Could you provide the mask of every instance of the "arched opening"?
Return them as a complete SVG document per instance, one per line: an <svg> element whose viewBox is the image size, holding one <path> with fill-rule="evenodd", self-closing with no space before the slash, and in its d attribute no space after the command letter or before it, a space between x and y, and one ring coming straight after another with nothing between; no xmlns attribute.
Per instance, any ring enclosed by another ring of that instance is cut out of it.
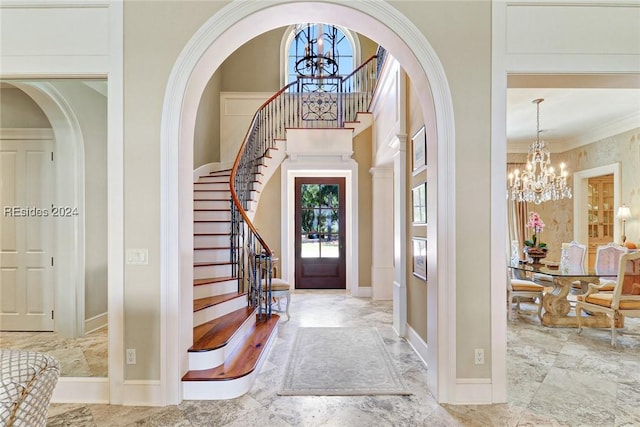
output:
<svg viewBox="0 0 640 427"><path fill-rule="evenodd" d="M183 353L190 345L192 321L192 243L190 235L193 217L192 207L193 139L197 105L209 78L231 52L249 40L273 28L314 20L319 20L346 27L363 34L382 45L401 63L415 86L417 93L432 93L432 98L425 95L419 100L423 111L435 111L437 137L429 144L429 159L433 173L433 192L429 215L434 225L433 234L427 250L430 261L429 274L434 283L430 288L428 311L429 330L428 341L429 388L440 402L447 402L455 385L455 240L449 230L454 229L455 207L453 198L443 196L455 192L450 178L455 170L453 139L454 129L451 97L442 66L428 42L416 27L395 9L383 3L348 4L317 3L312 15L307 7L300 7L299 3L282 1L274 3L249 2L224 8L206 23L183 50L174 67L167 87L163 109L161 141L161 287L163 319L161 327L162 341L160 352L166 356L161 382L165 385L165 398L168 403L180 402L180 374L185 370ZM401 310L406 301L393 302Z"/></svg>

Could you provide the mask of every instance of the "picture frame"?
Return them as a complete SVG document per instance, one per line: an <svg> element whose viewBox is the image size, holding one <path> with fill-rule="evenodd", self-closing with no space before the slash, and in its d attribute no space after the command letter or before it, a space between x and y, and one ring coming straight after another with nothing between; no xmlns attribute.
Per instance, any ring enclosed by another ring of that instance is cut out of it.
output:
<svg viewBox="0 0 640 427"><path fill-rule="evenodd" d="M427 149L426 130L424 124L414 135L411 139L412 165L412 172L414 176L426 168Z"/></svg>
<svg viewBox="0 0 640 427"><path fill-rule="evenodd" d="M427 258L426 254L427 246L427 239L419 237L412 237L412 245L413 275L423 280L427 281Z"/></svg>
<svg viewBox="0 0 640 427"><path fill-rule="evenodd" d="M412 221L413 225L427 225L427 213L426 204L427 188L427 184L428 183L424 182L412 188Z"/></svg>

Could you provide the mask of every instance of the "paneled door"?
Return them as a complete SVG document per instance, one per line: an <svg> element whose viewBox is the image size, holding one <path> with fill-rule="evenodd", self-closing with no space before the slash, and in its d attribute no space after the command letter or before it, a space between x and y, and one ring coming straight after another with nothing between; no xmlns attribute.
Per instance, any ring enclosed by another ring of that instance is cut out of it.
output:
<svg viewBox="0 0 640 427"><path fill-rule="evenodd" d="M52 221L66 219L62 217L55 218L56 212L52 206L53 172L52 150L53 142L49 140L0 140L0 196L2 208L0 219L0 331L54 331L53 308L54 289L53 270L53 232Z"/></svg>
<svg viewBox="0 0 640 427"><path fill-rule="evenodd" d="M345 178L318 178L300 177L295 180L295 244L296 258L295 267L296 289L346 289L345 208Z"/></svg>

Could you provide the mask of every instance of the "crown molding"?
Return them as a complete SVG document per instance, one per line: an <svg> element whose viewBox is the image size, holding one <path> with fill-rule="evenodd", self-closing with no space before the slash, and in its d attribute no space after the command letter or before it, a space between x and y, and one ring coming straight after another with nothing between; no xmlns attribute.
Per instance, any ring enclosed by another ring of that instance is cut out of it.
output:
<svg viewBox="0 0 640 427"><path fill-rule="evenodd" d="M547 147L551 153L561 153L611 137L627 132L640 127L640 112L635 112L628 115L616 119L595 128L586 130L572 138L551 140L542 138L547 143ZM508 153L527 153L533 139L529 141L508 142Z"/></svg>

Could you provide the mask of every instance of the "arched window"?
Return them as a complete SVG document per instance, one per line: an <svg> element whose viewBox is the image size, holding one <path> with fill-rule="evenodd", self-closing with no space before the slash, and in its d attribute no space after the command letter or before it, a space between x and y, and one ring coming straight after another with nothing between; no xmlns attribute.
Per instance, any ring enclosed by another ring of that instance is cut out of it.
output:
<svg viewBox="0 0 640 427"><path fill-rule="evenodd" d="M285 33L281 47L282 77L282 86L295 80L298 75L312 75L316 76L323 75L348 75L354 70L360 60L360 47L357 36L348 30L328 24L314 23L292 25Z"/></svg>

